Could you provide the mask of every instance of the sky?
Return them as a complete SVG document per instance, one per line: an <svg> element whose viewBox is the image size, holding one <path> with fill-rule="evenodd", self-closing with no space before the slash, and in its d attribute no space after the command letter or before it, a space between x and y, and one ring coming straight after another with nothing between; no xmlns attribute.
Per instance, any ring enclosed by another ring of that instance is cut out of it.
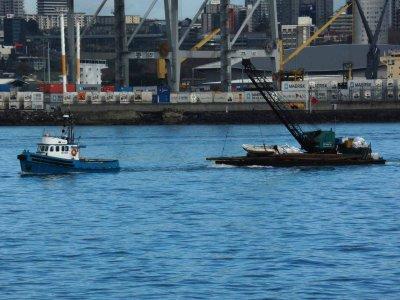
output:
<svg viewBox="0 0 400 300"><path fill-rule="evenodd" d="M133 15L143 15L152 1L153 0L126 0L126 13ZM180 0L180 19L188 17L192 18L201 4L202 0ZM90 14L94 14L94 13L101 2L101 0L75 0L76 11L83 12ZM159 18L163 18L163 0L158 0L158 3L153 10L151 17ZM25 8L28 13L36 13L36 0L25 0ZM113 0L108 0L108 4L103 8L102 14L110 15L113 10ZM345 0L334 0L336 7L344 4ZM245 0L231 0L231 4L243 4Z"/></svg>

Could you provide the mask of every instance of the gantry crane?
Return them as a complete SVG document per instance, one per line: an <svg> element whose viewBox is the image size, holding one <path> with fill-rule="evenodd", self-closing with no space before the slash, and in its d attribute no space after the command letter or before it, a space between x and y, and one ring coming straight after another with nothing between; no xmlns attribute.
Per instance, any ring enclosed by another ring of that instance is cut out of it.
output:
<svg viewBox="0 0 400 300"><path fill-rule="evenodd" d="M164 44L160 46L160 54L161 58L158 59L157 64L157 68L158 78L161 79L165 79L167 75L166 61L166 57L168 54L169 50L167 45ZM204 38L189 50L193 51L198 51L219 34L221 30L222 29L219 28L215 29L204 37ZM185 58L181 60L181 63L183 63L188 59L186 58Z"/></svg>

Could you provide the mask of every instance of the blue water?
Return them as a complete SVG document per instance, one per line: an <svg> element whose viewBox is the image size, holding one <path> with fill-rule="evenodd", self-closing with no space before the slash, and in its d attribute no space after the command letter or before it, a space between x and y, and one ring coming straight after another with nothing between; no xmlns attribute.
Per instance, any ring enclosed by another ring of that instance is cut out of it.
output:
<svg viewBox="0 0 400 300"><path fill-rule="evenodd" d="M400 163L399 156L400 124L344 124L335 128L342 135L363 135L390 162L385 166L322 168L247 168L217 167L204 160L206 156L242 154L241 143L293 143L291 138L281 126L213 126L79 127L78 131L87 147L86 154L121 159L122 172L116 174L82 174L41 177L20 177L16 155L23 149L33 149L43 131L42 127L0 127L2 151L0 165L0 299L13 299L283 299L314 298L334 299L400 299Z"/></svg>

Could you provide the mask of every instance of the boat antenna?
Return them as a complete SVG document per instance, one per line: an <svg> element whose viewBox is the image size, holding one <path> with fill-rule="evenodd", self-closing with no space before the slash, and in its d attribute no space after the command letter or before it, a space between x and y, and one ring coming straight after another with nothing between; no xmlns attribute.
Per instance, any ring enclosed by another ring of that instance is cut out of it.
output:
<svg viewBox="0 0 400 300"><path fill-rule="evenodd" d="M67 125L64 125L64 127L67 127L67 140L69 144L75 143L74 142L75 138L74 137L74 128L72 119L70 113L63 115L64 121L65 121ZM64 129L63 130L64 132Z"/></svg>

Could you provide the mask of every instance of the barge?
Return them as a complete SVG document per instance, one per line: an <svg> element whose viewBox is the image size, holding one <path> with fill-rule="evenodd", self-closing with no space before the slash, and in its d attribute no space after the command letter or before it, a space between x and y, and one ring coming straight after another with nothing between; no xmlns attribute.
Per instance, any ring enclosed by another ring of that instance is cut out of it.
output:
<svg viewBox="0 0 400 300"><path fill-rule="evenodd" d="M233 157L215 157L207 158L208 161L212 161L217 164L222 164L236 166L270 166L277 167L312 166L326 166L359 165L386 164L386 161L378 154L372 152L371 145L366 143L364 139L359 137L355 138L337 138L335 132L331 130L329 131L318 130L310 131L304 131L293 115L293 111L288 103L274 88L268 80L266 76L257 71L249 59L242 59L244 70L258 91L263 97L281 122L300 145L302 149L286 146L269 146L263 145L259 146L247 145L243 145L243 149L247 151L247 156Z"/></svg>

